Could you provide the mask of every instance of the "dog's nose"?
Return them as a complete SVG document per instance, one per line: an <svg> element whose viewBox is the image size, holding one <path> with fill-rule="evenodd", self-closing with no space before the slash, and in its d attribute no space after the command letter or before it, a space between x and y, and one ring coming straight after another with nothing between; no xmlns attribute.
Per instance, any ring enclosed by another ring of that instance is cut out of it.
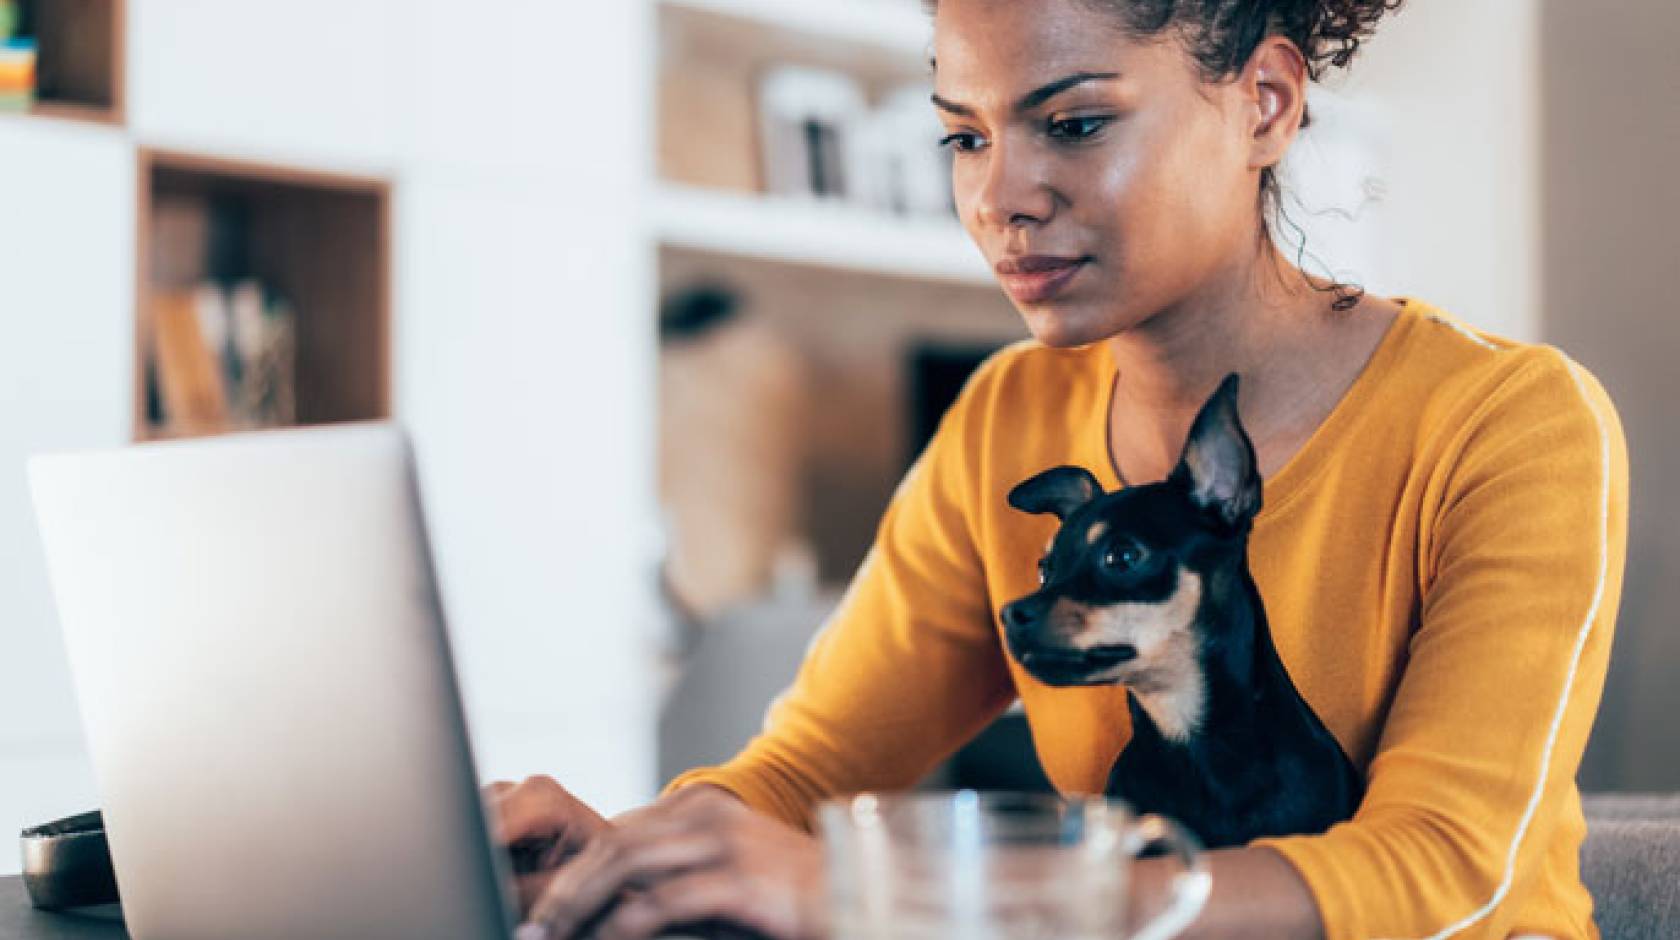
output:
<svg viewBox="0 0 1680 940"><path fill-rule="evenodd" d="M1021 631L1026 629L1041 617L1046 606L1042 599L1034 594L1006 605L1000 613L1005 627L1011 631Z"/></svg>
<svg viewBox="0 0 1680 940"><path fill-rule="evenodd" d="M1020 609L1018 603L1009 603L1002 609L1001 616L1005 627L1011 630L1018 630L1023 627L1025 618Z"/></svg>

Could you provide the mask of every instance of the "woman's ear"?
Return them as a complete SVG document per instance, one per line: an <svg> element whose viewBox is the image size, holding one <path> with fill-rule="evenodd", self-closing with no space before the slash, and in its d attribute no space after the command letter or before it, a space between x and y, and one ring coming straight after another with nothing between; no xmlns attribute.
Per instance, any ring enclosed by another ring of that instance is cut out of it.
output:
<svg viewBox="0 0 1680 940"><path fill-rule="evenodd" d="M1310 81L1305 60L1297 46L1287 38L1273 35L1263 40L1255 50L1241 76L1242 85L1250 104L1252 117L1250 167L1255 170L1276 166L1283 158L1301 127L1306 109L1306 92Z"/></svg>

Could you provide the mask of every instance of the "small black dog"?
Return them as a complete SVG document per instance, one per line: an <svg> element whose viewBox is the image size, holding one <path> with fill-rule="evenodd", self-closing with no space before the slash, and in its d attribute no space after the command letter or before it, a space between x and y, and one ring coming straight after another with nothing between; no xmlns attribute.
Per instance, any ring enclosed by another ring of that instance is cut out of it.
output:
<svg viewBox="0 0 1680 940"><path fill-rule="evenodd" d="M1084 468L1059 466L1018 485L1009 495L1010 505L1028 513L1054 513L1063 523L1039 565L1042 588L1005 606L1001 613L1011 654L1033 675L1051 686L1125 684L1134 734L1110 773L1107 790L1142 812L1159 812L1181 821L1211 847L1239 845L1261 836L1320 832L1352 815L1364 792L1361 776L1294 686L1274 647L1260 596L1247 567L1247 540L1263 491L1253 448L1237 417L1238 376L1230 374L1198 414L1179 462L1165 481L1104 494L1094 476Z"/></svg>

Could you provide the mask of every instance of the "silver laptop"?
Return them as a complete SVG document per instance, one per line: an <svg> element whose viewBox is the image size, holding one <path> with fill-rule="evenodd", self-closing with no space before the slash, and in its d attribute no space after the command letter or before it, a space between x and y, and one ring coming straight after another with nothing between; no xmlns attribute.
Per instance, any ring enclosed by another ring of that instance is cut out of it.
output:
<svg viewBox="0 0 1680 940"><path fill-rule="evenodd" d="M130 931L136 939L508 937L514 922L505 868L489 839L421 519L409 448L401 431L386 425L355 425L129 448L107 453L36 458L29 472Z"/></svg>

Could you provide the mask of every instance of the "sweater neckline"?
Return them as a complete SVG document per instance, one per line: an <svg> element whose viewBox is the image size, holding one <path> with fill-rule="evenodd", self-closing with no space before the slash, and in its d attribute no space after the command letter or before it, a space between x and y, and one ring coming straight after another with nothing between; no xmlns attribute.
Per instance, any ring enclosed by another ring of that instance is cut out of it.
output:
<svg viewBox="0 0 1680 940"><path fill-rule="evenodd" d="M1355 379L1323 421L1281 469L1263 481L1263 507L1255 524L1277 514L1306 490L1353 427L1370 412L1368 405L1383 389L1382 377L1392 371L1424 310L1415 298L1392 298L1401 308ZM1098 364L1097 377L1104 391L1094 397L1098 403L1097 432L1084 437L1095 446L1085 465L1094 468L1105 492L1122 487L1112 456L1109 418L1116 389L1117 367L1105 343L1098 355L1091 358Z"/></svg>

